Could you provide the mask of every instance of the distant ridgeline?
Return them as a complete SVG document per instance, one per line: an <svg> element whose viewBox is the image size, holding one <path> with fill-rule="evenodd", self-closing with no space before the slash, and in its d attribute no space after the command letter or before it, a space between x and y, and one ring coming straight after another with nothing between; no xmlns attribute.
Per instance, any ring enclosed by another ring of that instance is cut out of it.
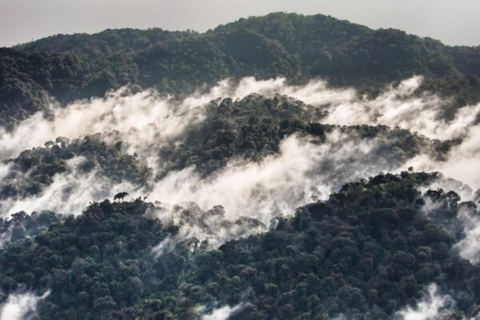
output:
<svg viewBox="0 0 480 320"><path fill-rule="evenodd" d="M423 296L430 283L436 283L441 294L449 294L452 301L442 313L441 319L469 319L478 313L480 294L480 268L461 258L453 247L465 237L460 214L479 215L474 203L461 201L455 192L429 191L422 196L418 190L437 178L436 174L402 172L401 175L381 175L361 182L348 184L324 202L317 202L298 209L291 219L280 219L276 227L266 233L225 243L217 250L208 250L195 239L186 239L175 244L156 258L151 249L164 239L178 234L178 228L161 222L148 213L154 205L140 201L112 203L107 200L92 204L78 217L63 217L62 221L53 213L47 212L30 216L20 213L7 222L0 219L0 230L13 228L13 239L0 252L0 299L25 287L40 295L51 289L50 295L38 303L38 319L198 319L207 311L225 306L241 306L228 319L327 319L341 315L349 319L392 319L405 305L415 305ZM428 218L424 213L429 202L437 208Z"/></svg>
<svg viewBox="0 0 480 320"><path fill-rule="evenodd" d="M20 121L37 111L44 110L51 97L63 104L79 99L103 95L108 89L115 89L128 84L145 88L156 87L167 93L188 93L202 85L211 85L224 78L238 79L247 76L254 76L258 79L285 77L292 83L299 84L318 77L328 79L332 85L349 86L376 91L383 85L415 75L424 75L427 79L420 89L455 96L454 105L461 106L480 99L480 47L451 47L429 38L421 38L396 30L375 30L322 15L306 16L294 14L275 13L262 17L255 17L220 26L203 34L192 32L170 32L159 29L139 30L129 29L109 30L96 34L57 35L14 47L0 49L0 125L12 129Z"/></svg>

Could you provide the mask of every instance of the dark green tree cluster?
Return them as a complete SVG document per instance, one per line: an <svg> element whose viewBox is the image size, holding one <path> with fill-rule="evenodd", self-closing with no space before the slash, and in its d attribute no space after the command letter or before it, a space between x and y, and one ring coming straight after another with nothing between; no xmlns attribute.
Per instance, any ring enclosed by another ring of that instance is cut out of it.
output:
<svg viewBox="0 0 480 320"><path fill-rule="evenodd" d="M451 99L452 103L445 105L444 110L444 117L448 120L454 117L458 109L469 104L472 105L478 103L480 100L480 80L474 76L465 77L429 78L425 79L417 90L418 95L427 92L436 94L446 99Z"/></svg>
<svg viewBox="0 0 480 320"><path fill-rule="evenodd" d="M455 47L445 46L440 42L430 38L422 38L407 34L399 30L389 29L372 30L366 27L322 15L305 16L295 14L273 13L266 16L244 19L218 27L208 33L213 34L226 33L241 29L249 30L279 42L291 53L296 55L300 58L302 69L311 76L317 75L330 78L334 82L351 84L365 81L371 83L397 80L417 74L439 77L461 75L479 75L479 61L480 49L476 47Z"/></svg>
<svg viewBox="0 0 480 320"><path fill-rule="evenodd" d="M0 48L0 126L10 129L18 122L39 111L47 112L47 106L49 102L49 96L53 96L60 101L65 102L80 98L78 92L85 86L84 78L88 72L89 65L77 56L65 54L55 54L43 52L32 54L28 54L11 49Z"/></svg>
<svg viewBox="0 0 480 320"><path fill-rule="evenodd" d="M4 300L7 294L22 289L35 289L38 293L50 290L55 293L39 307L39 312L42 319L110 319L123 308L128 315L131 306L139 302L139 299L154 294L149 290L160 285L153 267L156 262L150 251L152 247L164 239L167 234L159 220L146 217L145 213L150 205L140 201L112 204L107 200L101 203L92 205L79 218L67 217L62 223L51 225L47 231L39 234L34 238L24 237L8 243L1 252L0 263L2 271L0 277L1 295Z"/></svg>
<svg viewBox="0 0 480 320"><path fill-rule="evenodd" d="M376 149L368 158L358 159L367 164L376 163L379 167L382 162L386 166L381 170L392 170L417 155L426 153L439 160L443 160L447 153L458 141L447 141L431 140L418 134L413 134L407 130L382 126L339 126L315 123L327 114L326 108L309 106L302 102L283 96L267 98L253 93L241 100L235 101L229 98L211 102L207 107L207 118L199 125L188 130L181 144L173 143L160 149L159 156L165 166L161 176L173 170L178 170L194 165L201 174L206 175L224 167L231 160L235 158L251 161L260 161L266 156L279 153L280 141L293 134L313 139L319 144L324 143L327 135L337 129L354 141L359 142L371 141L376 145Z"/></svg>
<svg viewBox="0 0 480 320"><path fill-rule="evenodd" d="M49 226L62 221L62 215L49 211L39 212L41 213L35 212L29 214L22 211L11 215L9 219L0 218L0 238L4 242L0 241L0 246L5 242L14 242L21 239L32 238L39 234L39 233L47 231Z"/></svg>
<svg viewBox="0 0 480 320"><path fill-rule="evenodd" d="M100 134L95 134L72 140L65 137L59 137L54 141L46 141L45 146L23 151L19 156L14 159L5 160L4 163L10 164L9 172L0 183L0 198L20 198L38 194L51 184L56 174L65 174L74 170L79 174L88 174L94 172L100 176L108 178L117 184L126 181L139 185L145 185L151 175L151 170L134 156L123 153L121 149L121 141L112 146L103 141ZM76 157L83 158L78 167L68 166L68 161Z"/></svg>
<svg viewBox="0 0 480 320"><path fill-rule="evenodd" d="M426 183L436 177L421 173L411 174L404 172L402 176L380 175L368 180L345 185L339 193L332 195L328 201L315 203L298 209L293 219L280 220L275 230L265 234L226 243L218 251L199 254L200 268L192 279L192 286L201 283L207 295L210 287L215 287L222 305L236 305L243 302L245 307L231 319L328 319L342 313L348 318L363 319L387 319L406 304L414 304L420 297L420 292L433 282L451 289L458 290L458 305L463 313L475 312L475 306L478 301L476 268L452 251L452 246L463 236L461 232L452 232L425 215L422 209L424 199L414 185ZM473 203L461 203L457 194L430 190L425 196L441 202L440 216L445 224L458 222L456 218L459 208L471 208L473 214L478 214ZM201 303L208 304L209 300L205 299Z"/></svg>
<svg viewBox="0 0 480 320"><path fill-rule="evenodd" d="M478 214L475 204L468 202L462 203L457 193L431 190L422 195L416 188L427 185L438 178L438 174L412 173L404 172L400 175L381 175L345 186L326 201L314 203L298 209L292 218L278 220L276 227L266 233L228 242L216 250L208 250L203 246L192 246L192 238L181 241L156 258L151 248L177 234L177 226L165 226L152 215L153 205L141 201L112 203L107 200L90 206L78 217L67 217L64 221L53 224L34 238L20 235L0 249L0 299L5 300L8 294L28 289L39 294L51 289L51 295L39 302L38 315L43 319L197 319L202 305L209 310L217 306L242 304L231 319L326 319L342 314L360 319L389 319L406 304L415 304L430 284L434 282L447 292L455 292L457 316L471 317L475 311L480 298L478 268L462 258L451 248L465 236L458 228L444 226L458 225L458 210L468 210L473 215ZM439 209L427 217L423 209L427 199L437 203ZM16 220L32 219L21 215Z"/></svg>
<svg viewBox="0 0 480 320"><path fill-rule="evenodd" d="M149 48L163 42L176 39L181 39L189 36L191 32L172 32L156 28L152 28L147 30L127 29L108 29L99 33L91 35L87 34L80 34L66 35L60 34L48 37L29 43L22 44L14 47L15 49L30 53L39 52L47 52L64 53L87 56L89 60L100 60L106 56L117 55L121 54L126 55L135 53Z"/></svg>

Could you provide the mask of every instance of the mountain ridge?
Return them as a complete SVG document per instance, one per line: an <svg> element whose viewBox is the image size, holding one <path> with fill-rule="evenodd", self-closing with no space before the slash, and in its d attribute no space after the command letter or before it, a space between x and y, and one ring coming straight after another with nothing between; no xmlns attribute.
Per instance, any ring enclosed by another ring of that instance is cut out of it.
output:
<svg viewBox="0 0 480 320"><path fill-rule="evenodd" d="M293 84L305 83L312 79L321 78L328 80L333 86L352 86L358 88L381 88L390 83L416 75L422 75L433 82L433 87L443 89L441 82L447 82L447 87L465 79L476 84L473 88L465 87L469 96L475 96L474 101L480 101L477 97L480 69L480 47L449 47L436 40L408 35L404 32L392 29L372 30L368 28L322 15L308 16L293 14L274 13L266 16L245 19L221 26L201 34L194 32L172 32L159 29L142 30L129 29L109 30L92 35L79 34L67 36L53 36L14 48L0 48L0 110L4 111L0 118L0 124L11 129L20 121L38 111L45 110L51 97L63 104L92 96L102 96L109 90L114 90L126 85L137 85L143 88L156 88L168 93L192 92L203 86L210 86L226 78L238 79L247 76L265 79L276 77L284 77Z"/></svg>

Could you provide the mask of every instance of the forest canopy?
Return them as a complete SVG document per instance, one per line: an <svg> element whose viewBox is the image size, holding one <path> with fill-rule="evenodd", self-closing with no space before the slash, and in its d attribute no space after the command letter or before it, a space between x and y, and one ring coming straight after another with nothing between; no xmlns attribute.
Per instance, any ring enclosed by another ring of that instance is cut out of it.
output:
<svg viewBox="0 0 480 320"><path fill-rule="evenodd" d="M253 76L259 79L284 77L293 83L303 83L318 77L328 79L332 85L355 86L362 89L380 88L386 84L420 74L433 80L423 89L443 93L452 93L461 81L469 84L461 87L463 99L457 103L479 101L480 49L472 47L451 47L429 38L422 38L391 29L374 30L324 15L305 16L296 14L274 13L266 16L244 19L218 27L205 33L187 32L171 32L160 29L137 30L133 29L107 30L97 34L56 35L10 48L0 48L0 96L1 124L9 128L35 112L45 110L51 96L61 103L94 96L103 96L106 91L128 85L137 85L143 88L155 87L165 92L185 94L204 84L210 86L225 78L239 79L245 76Z"/></svg>
<svg viewBox="0 0 480 320"><path fill-rule="evenodd" d="M12 304L25 319L211 320L221 313L222 319L297 320L411 320L403 315L427 308L432 317L449 320L479 319L480 313L480 256L478 248L480 187L478 138L480 131L480 47L447 46L431 38L422 38L394 29L376 30L323 15L274 13L261 17L252 17L220 26L206 32L120 29L91 34L57 35L0 50L0 319Z"/></svg>

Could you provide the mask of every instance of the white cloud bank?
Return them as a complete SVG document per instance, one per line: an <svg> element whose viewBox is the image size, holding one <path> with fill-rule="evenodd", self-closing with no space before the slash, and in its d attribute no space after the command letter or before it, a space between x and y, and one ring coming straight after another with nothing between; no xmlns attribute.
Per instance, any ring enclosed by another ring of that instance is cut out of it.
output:
<svg viewBox="0 0 480 320"><path fill-rule="evenodd" d="M152 182L154 188L141 190L129 184L116 185L94 173L90 175L80 175L74 170L75 164L70 162L71 171L54 176L54 183L39 196L4 203L4 212L11 213L22 210L29 212L47 209L65 213L80 213L88 202L101 200L121 191L129 192L134 197L148 195L149 201L160 201L164 218L174 220L175 204L187 209L193 201L203 212L221 204L225 211L224 218L231 221L244 217L257 219L268 227L274 217L293 214L295 208L318 198L324 199L344 183L377 174L381 171L405 169L412 165L416 170L441 171L447 176L466 182L476 190L480 185L480 148L477 142L480 135L480 128L475 122L480 106L465 106L449 122L442 118L444 101L433 95L416 95L415 91L423 80L419 76L404 81L396 87L391 87L374 99L358 96L354 89L332 89L323 81L313 81L304 86L289 86L284 78L259 81L247 77L235 85L226 79L206 93L197 93L179 102L150 90L129 95L127 88L109 93L106 97L75 102L63 108L52 106L53 119L48 120L37 114L25 121L12 133L0 132L0 157L4 159L16 155L24 149L38 146L59 136L74 138L93 133L117 131L127 153L138 153L141 159L154 169L159 167L156 150L166 142L180 141L184 131L203 121L208 102L221 97L242 98L251 93L259 93L270 97L276 94L288 95L328 111L328 115L318 121L342 125L365 124L374 125L383 124L419 132L432 138L463 138L463 142L451 151L446 161L441 162L432 159L425 153L397 168L373 157L379 142L374 140L355 141L337 131L329 135L325 143L319 144L309 139L296 136L288 137L281 143L279 155L268 157L257 164L233 160L222 170L203 180L193 167L169 173L161 180ZM209 238L204 231L189 230L185 234ZM218 240L230 237L230 233L212 236ZM7 174L9 170L1 168L0 176Z"/></svg>
<svg viewBox="0 0 480 320"><path fill-rule="evenodd" d="M22 320L29 319L29 315L30 315L36 311L36 308L39 301L46 298L50 293L48 290L46 293L41 296L37 296L31 293L17 294L10 294L6 302L0 306L0 320Z"/></svg>
<svg viewBox="0 0 480 320"><path fill-rule="evenodd" d="M331 192L335 191L345 183L374 175L387 168L388 164L382 163L376 155L380 143L375 139L366 139L360 142L338 130L329 134L325 142L320 144L314 139L294 135L281 142L279 154L270 156L257 163L231 161L224 169L204 179L192 168L171 172L163 179L156 183L148 198L159 201L161 209L157 213L161 220L167 223L171 222L182 227L180 235L183 238L196 238L201 241L208 240L211 246L216 247L227 240L254 233L267 230L276 217L292 216L296 208L318 199L327 199ZM237 223L243 217L259 220L264 227ZM202 211L206 211L220 204L225 212L220 215L213 214L202 215ZM161 244L154 250L160 254L173 242L169 241ZM191 223L182 220L193 220L184 214L183 209L189 210L198 219Z"/></svg>
<svg viewBox="0 0 480 320"><path fill-rule="evenodd" d="M234 307L226 306L216 309L214 309L211 313L203 315L200 320L228 320L230 316L241 308L241 305L238 305Z"/></svg>
<svg viewBox="0 0 480 320"><path fill-rule="evenodd" d="M414 307L409 306L402 310L396 313L396 319L401 320L434 320L445 319L451 312L453 308L455 303L453 299L448 295L442 295L438 293L437 285L433 284L429 286L428 295Z"/></svg>

